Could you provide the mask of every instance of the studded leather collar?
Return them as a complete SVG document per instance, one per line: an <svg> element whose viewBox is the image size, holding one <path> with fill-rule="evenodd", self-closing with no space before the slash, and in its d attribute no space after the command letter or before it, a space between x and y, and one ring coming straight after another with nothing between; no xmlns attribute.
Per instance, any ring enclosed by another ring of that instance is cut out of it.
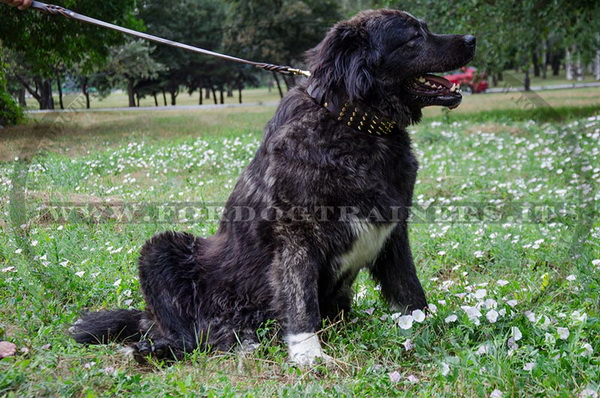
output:
<svg viewBox="0 0 600 398"><path fill-rule="evenodd" d="M396 130L397 124L395 122L380 116L373 112L352 104L344 96L324 92L315 84L309 84L306 91L317 103L327 109L337 121L357 131L374 135L387 135L392 133Z"/></svg>

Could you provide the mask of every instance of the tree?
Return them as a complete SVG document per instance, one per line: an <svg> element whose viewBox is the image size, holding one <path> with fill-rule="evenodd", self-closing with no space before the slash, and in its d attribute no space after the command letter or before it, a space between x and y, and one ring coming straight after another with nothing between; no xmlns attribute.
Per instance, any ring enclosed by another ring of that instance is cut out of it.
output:
<svg viewBox="0 0 600 398"><path fill-rule="evenodd" d="M7 48L14 51L22 59L27 62L13 74L39 102L42 109L53 108L51 92L51 82L55 75L55 70L58 66L70 68L77 64L84 70L91 70L102 63L108 55L108 48L124 41L122 34L58 16L53 16L33 11L24 12L2 5L0 9L0 34ZM113 0L109 1L77 0L56 1L58 4L105 21L134 28L142 27L133 15L136 0Z"/></svg>
<svg viewBox="0 0 600 398"><path fill-rule="evenodd" d="M139 17L144 21L149 33L194 46L216 51L221 49L223 31L222 22L225 17L226 8L223 2L216 0L203 0L199 1L185 0L176 2L164 0L144 0L139 3ZM158 78L162 83L162 87L171 95L171 104L175 105L181 86L187 86L192 91L203 87L210 87L214 84L220 83L220 76L225 72L224 68L230 68L231 64L207 56L190 53L179 49L167 46L157 46L151 56L158 62L165 66L164 70L160 73Z"/></svg>
<svg viewBox="0 0 600 398"><path fill-rule="evenodd" d="M227 15L224 42L224 47L226 51L240 57L256 61L298 66L303 59L304 52L315 46L324 36L328 28L341 18L338 8L338 3L330 0L306 0L302 1L284 0L271 1L261 0L249 2L242 0L229 0L230 9ZM294 83L293 80L284 80L288 88Z"/></svg>
<svg viewBox="0 0 600 398"><path fill-rule="evenodd" d="M16 124L22 120L23 116L23 111L15 102L7 90L7 83L5 75L4 65L0 62L0 127Z"/></svg>

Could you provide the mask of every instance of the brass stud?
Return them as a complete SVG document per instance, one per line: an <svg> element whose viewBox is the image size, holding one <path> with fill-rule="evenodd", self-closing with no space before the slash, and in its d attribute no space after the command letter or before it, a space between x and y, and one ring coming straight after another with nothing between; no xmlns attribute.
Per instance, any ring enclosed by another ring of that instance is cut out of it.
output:
<svg viewBox="0 0 600 398"><path fill-rule="evenodd" d="M326 101L324 104L324 107L327 107L328 105L328 104Z"/></svg>
<svg viewBox="0 0 600 398"><path fill-rule="evenodd" d="M343 120L342 119L341 115L340 118L339 116L337 120L339 121Z"/></svg>
<svg viewBox="0 0 600 398"><path fill-rule="evenodd" d="M358 130L362 130L361 126L358 126Z"/></svg>
<svg viewBox="0 0 600 398"><path fill-rule="evenodd" d="M373 131L370 129L368 129L369 134L373 134Z"/></svg>
<svg viewBox="0 0 600 398"><path fill-rule="evenodd" d="M347 126L351 126L351 122L346 123L349 125Z"/></svg>

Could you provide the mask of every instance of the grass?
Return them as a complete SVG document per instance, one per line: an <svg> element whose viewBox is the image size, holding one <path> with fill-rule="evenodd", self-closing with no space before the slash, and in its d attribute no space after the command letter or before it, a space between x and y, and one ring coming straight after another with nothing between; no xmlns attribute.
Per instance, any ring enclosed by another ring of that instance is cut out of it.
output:
<svg viewBox="0 0 600 398"><path fill-rule="evenodd" d="M435 312L421 323L418 314L398 318L380 299L377 288L363 272L357 281L354 308L341 322L326 325L321 337L337 365L314 372L296 368L286 362L286 349L273 332L277 325L269 324L259 331L261 347L251 354L193 352L182 363L141 367L127 360L115 346L80 347L67 337L67 328L83 309L143 308L134 268L139 248L152 234L167 229L185 230L204 236L214 233L217 224L188 212L170 212L165 203L222 203L229 195L237 177L258 146L263 125L273 113L273 107L134 113L76 113L60 124L54 115L38 115L29 125L0 131L0 340L11 340L19 348L18 355L0 360L0 395L15 396L256 396L499 396L584 396L598 391L600 376L600 224L598 216L600 173L598 98L591 90L569 90L539 94L555 108L525 109L507 94L466 97L462 106L448 115L437 109L427 109L423 123L410 129L421 166L410 238L418 271ZM87 207L72 207L65 222L55 222L56 210L41 206L58 202L103 204L91 215ZM149 203L153 206L131 219L105 203Z"/></svg>

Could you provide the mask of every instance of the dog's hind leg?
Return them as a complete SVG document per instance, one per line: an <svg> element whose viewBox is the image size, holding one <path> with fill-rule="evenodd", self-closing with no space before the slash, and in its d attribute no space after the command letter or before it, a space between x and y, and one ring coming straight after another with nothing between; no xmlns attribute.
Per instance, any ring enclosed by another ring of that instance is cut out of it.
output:
<svg viewBox="0 0 600 398"><path fill-rule="evenodd" d="M405 222L399 224L391 235L384 248L370 269L373 276L377 281L381 283L381 290L384 297L390 304L393 311L408 312L417 309L424 309L427 305L425 294L417 275L412 256L409 243L407 226Z"/></svg>
<svg viewBox="0 0 600 398"><path fill-rule="evenodd" d="M197 347L197 301L196 283L198 275L194 253L195 245L199 243L197 238L187 233L166 232L155 236L142 247L139 263L139 281L147 305L146 311L152 324L148 329L147 337L133 346L137 351L136 358L150 354L158 358L171 357L178 359L186 352L191 351Z"/></svg>

